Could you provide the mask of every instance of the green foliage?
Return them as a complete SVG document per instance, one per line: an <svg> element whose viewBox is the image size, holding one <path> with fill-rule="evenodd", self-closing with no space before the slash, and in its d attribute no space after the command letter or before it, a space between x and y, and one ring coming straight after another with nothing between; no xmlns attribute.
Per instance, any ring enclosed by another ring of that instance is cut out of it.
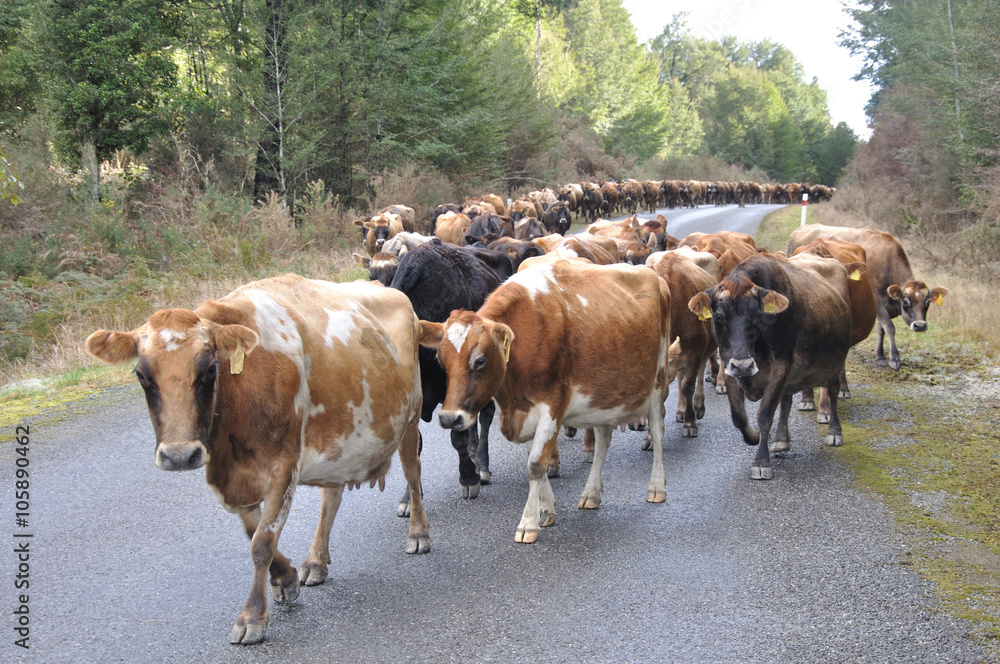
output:
<svg viewBox="0 0 1000 664"><path fill-rule="evenodd" d="M18 190L23 190L24 186L22 182L17 177L12 165L8 160L4 152L0 149L0 203L8 201L15 206L22 201L18 194Z"/></svg>

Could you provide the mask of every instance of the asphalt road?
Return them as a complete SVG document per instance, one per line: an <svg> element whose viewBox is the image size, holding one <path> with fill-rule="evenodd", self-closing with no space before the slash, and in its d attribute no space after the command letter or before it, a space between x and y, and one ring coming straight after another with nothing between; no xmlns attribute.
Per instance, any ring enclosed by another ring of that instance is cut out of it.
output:
<svg viewBox="0 0 1000 664"><path fill-rule="evenodd" d="M804 413L792 414L792 451L777 458L772 482L753 482L748 472L752 454L729 421L726 398L709 393L698 439L683 439L674 417L676 389L668 399L665 450L667 502L656 506L644 502L652 454L641 450L642 433L615 431L605 467L603 503L596 511L575 508L589 469L580 456L580 439L560 438L562 476L552 481L559 516L534 545L515 545L514 534L527 493L526 450L491 432L493 481L476 500L460 500L455 452L438 424L421 425L425 437L423 482L433 548L426 556L405 555L406 521L395 516L397 498L405 483L396 462L384 493L366 488L347 493L333 529L330 574L323 586L304 588L297 604L271 606L267 640L258 646L229 646L228 633L249 592L252 570L249 547L237 517L223 511L204 482L204 472L168 473L153 467L153 437L141 390L134 384L104 391L57 416L44 415L31 422L31 504L28 530L14 528L13 431L0 433L2 516L11 552L14 532L30 532L30 651L14 647L15 555L0 556L3 579L0 659L42 663L388 662L682 662L687 663L988 662L960 623L936 611L930 587L899 561L908 548L880 503L856 491L835 450L821 445L825 430ZM297 565L308 551L319 510L319 491L300 486L279 546ZM851 384L858 398L842 402L847 422L866 386Z"/></svg>

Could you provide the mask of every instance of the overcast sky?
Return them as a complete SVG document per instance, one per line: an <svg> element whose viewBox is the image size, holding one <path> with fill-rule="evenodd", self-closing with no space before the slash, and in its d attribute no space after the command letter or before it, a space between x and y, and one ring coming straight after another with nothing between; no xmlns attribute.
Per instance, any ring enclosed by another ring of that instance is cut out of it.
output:
<svg viewBox="0 0 1000 664"><path fill-rule="evenodd" d="M806 3L799 0L701 0L697 2L672 0L623 0L623 5L630 13L641 44L661 33L674 14L687 10L687 27L694 36L716 40L728 35L734 35L742 41L760 41L766 38L781 43L792 51L805 70L807 82L817 77L821 88L827 92L829 109L834 125L844 120L864 140L870 135L863 109L872 94L868 83L850 80L862 68L860 59L851 57L848 51L837 44L839 32L851 24L851 18L844 12L842 0L816 0Z"/></svg>

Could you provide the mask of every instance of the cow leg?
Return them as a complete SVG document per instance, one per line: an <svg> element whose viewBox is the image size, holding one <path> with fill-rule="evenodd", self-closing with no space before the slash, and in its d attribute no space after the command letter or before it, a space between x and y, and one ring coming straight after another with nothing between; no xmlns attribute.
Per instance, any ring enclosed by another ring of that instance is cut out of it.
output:
<svg viewBox="0 0 1000 664"><path fill-rule="evenodd" d="M817 415L817 423L828 423L830 420L831 402L828 387L822 387L820 393L820 398Z"/></svg>
<svg viewBox="0 0 1000 664"><path fill-rule="evenodd" d="M664 392L654 391L649 404L649 427L653 445L653 463L647 493L647 502L656 503L664 503L666 498L665 481L665 471L663 463L664 418L665 412L664 401L670 387L666 386ZM700 367L694 367L695 374L700 372Z"/></svg>
<svg viewBox="0 0 1000 664"><path fill-rule="evenodd" d="M751 466L751 479L762 480L769 480L773 478L773 469L771 463L769 445L770 432L776 408L787 399L789 410L791 403L791 396L784 397L785 376L775 376L771 383L769 383L759 404L757 419L758 429L760 438L754 460Z"/></svg>
<svg viewBox="0 0 1000 664"><path fill-rule="evenodd" d="M411 513L411 502L409 486L407 485L404 489L399 500L397 510L397 516L401 518L405 517L408 518ZM418 432L418 457L422 452L422 434Z"/></svg>
<svg viewBox="0 0 1000 664"><path fill-rule="evenodd" d="M471 448L471 438L469 452L476 465L483 485L489 484L491 477L491 472L489 468L489 456L488 433L494 419L496 410L496 403L491 399L478 415L479 433L475 450Z"/></svg>
<svg viewBox="0 0 1000 664"><path fill-rule="evenodd" d="M851 393L850 391L846 374L846 368L842 368L840 375L840 390L838 396L843 399L851 398Z"/></svg>
<svg viewBox="0 0 1000 664"><path fill-rule="evenodd" d="M888 366L895 370L899 370L901 363L895 340L895 327L888 313L880 303L877 313L877 323L876 366ZM888 336L890 354L887 362L885 358L883 348L883 340L884 336Z"/></svg>
<svg viewBox="0 0 1000 664"><path fill-rule="evenodd" d="M582 443L583 455L583 459L585 463L593 463L595 455L595 431L591 428L585 429ZM644 445L643 449L647 449Z"/></svg>
<svg viewBox="0 0 1000 664"><path fill-rule="evenodd" d="M481 485L480 476L469 454L471 428L461 431L450 431L452 445L458 453L459 461L460 488L463 499L473 499L479 496ZM472 428L476 428L475 422Z"/></svg>
<svg viewBox="0 0 1000 664"><path fill-rule="evenodd" d="M768 446L770 452L784 452L790 450L790 437L788 427L788 421L793 395L790 393L782 396L780 403L780 408L778 422L774 436L772 436Z"/></svg>
<svg viewBox="0 0 1000 664"><path fill-rule="evenodd" d="M306 558L299 569L299 581L301 585L312 586L321 584L327 576L330 559L329 548L329 538L331 529L343 495L344 485L339 485L335 487L323 487L322 492L320 517L312 545Z"/></svg>
<svg viewBox="0 0 1000 664"><path fill-rule="evenodd" d="M736 379L727 376L726 380L731 382L727 391L730 408L732 422L741 433L746 444L751 445L758 445L760 441L760 436L759 432L749 425L745 407L743 390Z"/></svg>
<svg viewBox="0 0 1000 664"><path fill-rule="evenodd" d="M800 400L798 406L798 411L816 411L816 404L814 398L814 388L808 388L803 390L802 389Z"/></svg>
<svg viewBox="0 0 1000 664"><path fill-rule="evenodd" d="M700 365L695 363L685 366L680 375L679 383L680 393L678 397L678 407L680 407L680 402L683 398L685 408L683 412L678 411L679 418L683 421L682 436L687 437L698 437L698 426L695 413L694 403L696 383L700 372Z"/></svg>
<svg viewBox="0 0 1000 664"><path fill-rule="evenodd" d="M599 426L586 430L585 438L589 435L593 440L593 461L584 490L578 504L578 509L595 509L600 505L602 489L602 469L610 441L612 430L611 426Z"/></svg>
<svg viewBox="0 0 1000 664"><path fill-rule="evenodd" d="M515 536L516 543L534 543L540 534L540 527L547 527L554 524L556 515L554 503L554 495L548 480L547 471L550 457L555 449L559 428L559 421L542 416L536 427L535 435L531 443L528 462L529 494Z"/></svg>
<svg viewBox="0 0 1000 664"><path fill-rule="evenodd" d="M706 413L705 402L705 373L704 371L707 359L703 357L698 365L696 370L697 374L697 381L694 399L694 411L697 419L703 419Z"/></svg>
<svg viewBox="0 0 1000 664"><path fill-rule="evenodd" d="M829 395L830 405L830 415L827 435L825 440L825 444L831 446L839 446L843 445L843 440L842 429L839 420L837 404L839 396L840 386L840 377L837 373L829 382L827 386L827 391Z"/></svg>
<svg viewBox="0 0 1000 664"><path fill-rule="evenodd" d="M411 504L406 552L410 554L415 553L429 553L430 547L429 524L422 500L421 473L421 462L418 452L420 435L417 426L417 422L412 422L404 433L398 452L402 469L410 492Z"/></svg>
<svg viewBox="0 0 1000 664"><path fill-rule="evenodd" d="M709 364L706 370L705 377L705 381L714 385L716 384L720 363L717 351L713 352L709 357Z"/></svg>
<svg viewBox="0 0 1000 664"><path fill-rule="evenodd" d="M251 590L243 610L231 630L230 643L254 644L263 640L268 621L267 600L265 590L269 570L271 574L271 593L277 602L290 602L295 600L299 593L299 583L296 571L289 563L288 559L277 552L277 541L289 511L296 484L293 476L275 477L264 500L263 510L254 510L242 516L245 528L249 534L251 525L255 525L251 539L251 552L254 565L254 574Z"/></svg>
<svg viewBox="0 0 1000 664"><path fill-rule="evenodd" d="M716 393L719 394L726 394L728 387L725 375L724 367L721 360L718 365L717 374L715 381Z"/></svg>

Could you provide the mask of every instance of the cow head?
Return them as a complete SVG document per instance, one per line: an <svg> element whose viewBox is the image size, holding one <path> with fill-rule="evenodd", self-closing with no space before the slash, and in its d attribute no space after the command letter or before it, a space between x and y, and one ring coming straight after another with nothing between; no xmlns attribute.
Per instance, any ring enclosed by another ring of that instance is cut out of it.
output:
<svg viewBox="0 0 1000 664"><path fill-rule="evenodd" d="M948 293L947 289L939 287L929 289L922 281L909 280L901 287L895 284L889 286L887 290L889 297L898 302L904 322L915 332L922 332L927 330L926 314L932 302L939 305L943 305L944 297Z"/></svg>
<svg viewBox="0 0 1000 664"><path fill-rule="evenodd" d="M393 230L397 230L402 227L401 219L398 215L391 213L383 213L362 224L366 232L366 244L371 254L380 252L383 245L393 234ZM392 221L396 221L396 229L392 228Z"/></svg>
<svg viewBox="0 0 1000 664"><path fill-rule="evenodd" d="M717 286L697 294L688 303L689 309L703 321L711 318L713 331L725 369L726 374L735 378L743 378L755 375L759 369L752 351L757 340L775 321L776 315L785 311L789 304L787 297L777 292L759 287L744 276L731 276L722 280Z"/></svg>
<svg viewBox="0 0 1000 664"><path fill-rule="evenodd" d="M420 321L419 343L424 346L437 349L437 359L448 375L447 393L438 416L442 427L459 431L468 429L476 424L478 413L496 394L504 378L514 335L511 329L505 324L484 319L472 312L459 310L453 312L445 324Z"/></svg>
<svg viewBox="0 0 1000 664"><path fill-rule="evenodd" d="M233 374L242 372L244 358L252 352L259 340L256 331L241 325L222 325L200 318L192 311L185 309L161 309L152 315L145 324L130 332L99 330L86 339L86 349L94 357L108 364L120 364L137 360L134 371L144 391L156 439L155 466L165 470L192 470L206 464L210 459L209 439L214 415L220 365L227 366Z"/></svg>

